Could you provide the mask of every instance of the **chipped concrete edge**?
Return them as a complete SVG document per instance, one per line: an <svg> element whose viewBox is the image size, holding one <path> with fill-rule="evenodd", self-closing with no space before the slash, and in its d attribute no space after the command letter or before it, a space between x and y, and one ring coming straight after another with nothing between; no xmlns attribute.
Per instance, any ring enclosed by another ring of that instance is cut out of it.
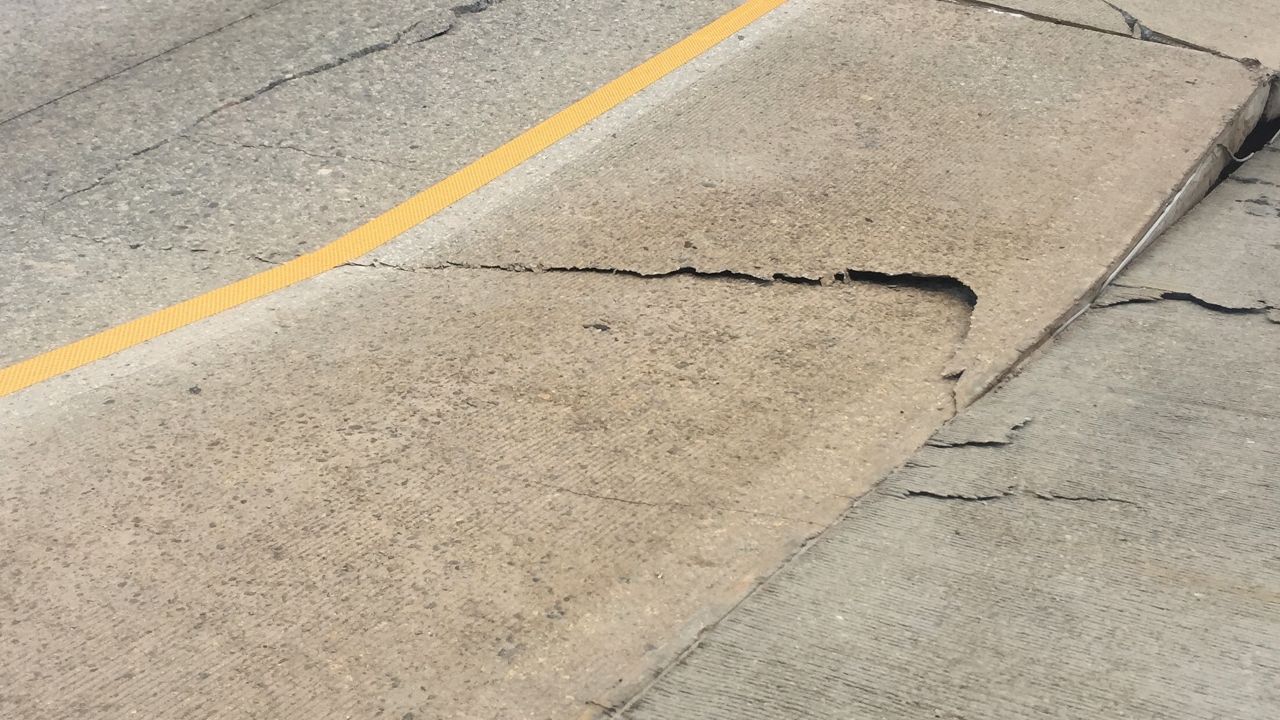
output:
<svg viewBox="0 0 1280 720"><path fill-rule="evenodd" d="M1102 275L1028 347L1018 350L1019 357L1003 371L992 375L960 399L960 407L966 407L1020 371L1028 361L1037 356L1039 349L1080 318L1115 279L1149 246L1211 191L1247 137L1266 118L1265 111L1273 106L1280 112L1280 84L1275 76L1265 75L1258 83L1250 97L1238 108L1200 158L1184 176L1176 191L1166 200L1131 243L1128 250L1112 263Z"/></svg>

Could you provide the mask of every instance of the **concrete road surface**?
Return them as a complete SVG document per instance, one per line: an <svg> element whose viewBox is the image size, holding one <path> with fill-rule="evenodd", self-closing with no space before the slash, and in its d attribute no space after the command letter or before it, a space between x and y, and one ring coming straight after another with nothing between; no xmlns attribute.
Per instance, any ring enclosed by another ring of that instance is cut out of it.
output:
<svg viewBox="0 0 1280 720"><path fill-rule="evenodd" d="M936 0L620 2L332 3L291 1L195 8L47 3L9 12L22 42L5 68L0 153L0 489L3 587L0 716L592 718L624 703L783 562L1092 300L1111 274L1197 202L1266 113L1273 81L1268 65L1091 26ZM57 50L75 32L93 36L76 52Z"/></svg>

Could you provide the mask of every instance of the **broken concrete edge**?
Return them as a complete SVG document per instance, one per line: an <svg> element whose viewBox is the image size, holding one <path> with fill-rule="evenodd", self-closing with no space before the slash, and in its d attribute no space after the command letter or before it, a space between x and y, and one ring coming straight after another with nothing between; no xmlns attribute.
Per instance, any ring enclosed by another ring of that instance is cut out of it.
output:
<svg viewBox="0 0 1280 720"><path fill-rule="evenodd" d="M1037 339L1025 347L1009 350L1005 363L993 363L993 367L1005 367L984 378L978 378L976 383L959 394L956 402L960 408L966 407L1020 371L1041 347L1058 335L1083 315L1126 268L1154 241L1198 203L1223 179L1223 172L1233 162L1234 154L1265 120L1264 110L1276 101L1278 84L1276 76L1268 75L1261 79L1251 96L1233 113L1215 139L1184 176L1178 187L1149 221L1123 254L1066 310L1039 335Z"/></svg>
<svg viewBox="0 0 1280 720"><path fill-rule="evenodd" d="M965 327L949 361L940 371L940 379L952 381L952 417L961 407L956 390L966 369L955 367L956 359L967 347L973 313L979 300L977 293L967 283L953 276L906 272L888 272L849 268L819 275L803 275L780 273L758 274L723 268L710 269L692 265L678 266L670 270L645 272L633 269L596 266L548 266L517 263L497 264L482 264L458 262L446 260L431 264L408 266L374 260L369 262L350 261L343 266L369 268L383 268L409 272L427 272L445 270L482 270L507 272L556 273L594 273L653 280L685 275L714 280L726 280L764 285L778 283L825 287L834 285L861 284L909 288L946 295L968 306ZM274 264L279 264L261 256L252 256L254 260Z"/></svg>
<svg viewBox="0 0 1280 720"><path fill-rule="evenodd" d="M827 286L843 284L866 284L896 287L906 287L949 295L971 308L976 307L977 295L968 284L952 276L911 273L893 273L847 268L819 276L787 274L783 273L759 274L727 269L709 269L691 265L683 265L666 271L648 272L631 269L589 265L559 266L529 265L520 263L492 264L465 263L445 260L439 263L409 266L380 261L343 263L347 266L369 268L385 268L408 272L427 272L437 270L457 269L536 273L592 273L648 279L658 279L684 275L713 279L730 280L762 285L777 283L813 286ZM256 260L275 264L275 261L254 255Z"/></svg>
<svg viewBox="0 0 1280 720"><path fill-rule="evenodd" d="M955 433L949 434L947 430L956 428L954 423L949 423L933 435L924 445L943 449L965 447L1001 447L1011 444L1018 433L1032 422L1032 418L1026 417L1011 425L997 436L977 437L964 433Z"/></svg>
<svg viewBox="0 0 1280 720"><path fill-rule="evenodd" d="M796 546L778 566L756 578L749 589L721 614L697 627L686 647L665 664L656 665L643 680L616 689L607 696L583 701L589 712L582 717L623 718L642 701L648 691L687 661L700 647L715 629L739 607L751 601L785 571L858 512L862 505L880 496L912 501L948 501L983 503L1023 499L1032 501L1107 504L1142 511L1143 507L1133 500L1101 495L1075 495L1014 485L988 492L970 494L938 492L924 489L889 488L881 481L861 495L852 498L850 503L831 524L798 542ZM1008 441L992 443L975 442L967 445L998 451L998 447L1013 442L1017 433L1032 422L1033 418L1025 418L1009 426L1007 433ZM901 467L888 474L886 479L911 464L909 460ZM949 448L967 446L957 443L940 449L945 452Z"/></svg>

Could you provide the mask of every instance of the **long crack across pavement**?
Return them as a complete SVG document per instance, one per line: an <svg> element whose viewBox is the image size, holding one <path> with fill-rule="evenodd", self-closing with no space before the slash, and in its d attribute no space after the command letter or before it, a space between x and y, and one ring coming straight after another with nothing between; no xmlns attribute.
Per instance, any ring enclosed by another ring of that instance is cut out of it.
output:
<svg viewBox="0 0 1280 720"><path fill-rule="evenodd" d="M128 163L166 145L176 139L191 139L191 134L198 126L226 110L249 103L294 81L324 73L369 56L401 45L422 43L445 35L453 29L453 21L449 20L440 25L426 25L427 20L419 20L398 31L391 38L367 45L301 71L286 74L271 80L255 90L233 99L199 116L176 133L133 152L113 164L109 169L87 184L64 193L50 204L57 205L71 198L97 188L126 167Z"/></svg>
<svg viewBox="0 0 1280 720"><path fill-rule="evenodd" d="M1093 308L1109 308L1127 305L1152 303L1164 301L1177 301L1186 302L1217 313L1236 315L1264 315L1270 322L1280 324L1280 308L1260 301L1255 304L1246 306L1232 306L1216 303L1189 292L1141 286L1126 285L1117 283L1112 286L1117 291L1112 295L1095 301Z"/></svg>
<svg viewBox="0 0 1280 720"><path fill-rule="evenodd" d="M1106 0L1098 0L1118 13L1129 32L1124 32L1082 22L1073 21L1065 18L1042 14L1022 8L981 0L940 0L946 2L1020 16L1031 20L1105 34L1133 38L1138 40L1173 46L1208 54L1238 62L1252 69L1260 68L1261 64L1257 59L1234 57L1223 52L1154 30L1134 15L1123 8Z"/></svg>

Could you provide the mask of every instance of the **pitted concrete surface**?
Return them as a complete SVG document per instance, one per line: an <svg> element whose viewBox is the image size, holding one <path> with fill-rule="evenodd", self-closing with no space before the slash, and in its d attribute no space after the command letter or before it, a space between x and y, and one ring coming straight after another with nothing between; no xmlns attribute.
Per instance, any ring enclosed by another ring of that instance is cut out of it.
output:
<svg viewBox="0 0 1280 720"><path fill-rule="evenodd" d="M1120 279L1126 286L1151 283L1165 296L1133 297L1123 286L1110 293L1021 374L962 414L818 541L726 618L622 715L637 720L727 718L984 717L1271 718L1280 713L1280 566L1276 565L1280 489L1274 469L1280 464L1280 328L1256 302L1255 285L1235 286L1280 259L1280 217L1262 218L1239 198L1241 188L1280 180L1272 150L1243 166L1238 176L1259 182L1226 182ZM1243 298L1241 307L1211 306L1202 296ZM1271 273L1262 292L1274 294L1279 276Z"/></svg>
<svg viewBox="0 0 1280 720"><path fill-rule="evenodd" d="M33 719L76 715L168 717L573 717L619 700L803 540L823 527L951 413L950 385L940 375L963 335L969 307L949 293L871 285L807 286L688 276L649 279L605 274L441 270L424 274L349 267L288 291L262 309L263 319L197 344L195 327L156 342L182 359L150 366L66 398L55 381L7 399L2 442L5 649L0 715Z"/></svg>
<svg viewBox="0 0 1280 720"><path fill-rule="evenodd" d="M1270 68L1280 68L1280 43L1274 41L1280 31L1280 6L1270 0L1221 0L1209 3L1198 0L1119 0L1113 3L1106 0L995 0L980 4L1036 14L1043 17L1079 24L1108 32L1128 34L1137 38L1167 43L1187 44L1235 58L1255 60ZM945 0L963 3L967 0Z"/></svg>
<svg viewBox="0 0 1280 720"><path fill-rule="evenodd" d="M969 286L978 297L970 335L952 366L962 404L973 400L1077 304L1129 249L1215 143L1239 143L1241 110L1256 120L1261 78L1233 60L945 3L797 1L784 10L779 29L610 141L564 166L533 190L446 239L420 231L422 252L393 247L374 255L394 263L616 268L651 273L681 268L817 278L852 271L951 278Z"/></svg>

